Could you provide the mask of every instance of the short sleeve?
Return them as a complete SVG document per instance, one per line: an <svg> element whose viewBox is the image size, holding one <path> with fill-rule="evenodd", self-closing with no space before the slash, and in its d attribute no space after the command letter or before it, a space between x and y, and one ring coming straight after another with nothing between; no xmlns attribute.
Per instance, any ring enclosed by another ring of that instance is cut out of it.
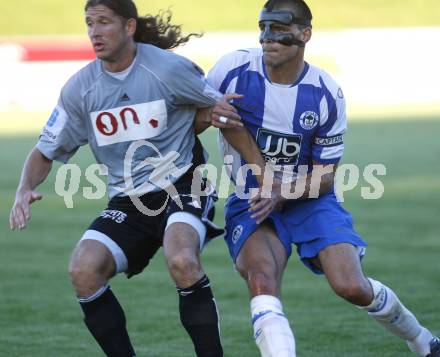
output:
<svg viewBox="0 0 440 357"><path fill-rule="evenodd" d="M214 88L224 94L231 91L230 85L234 78L235 78L244 70L249 66L249 58L250 54L248 50L239 50L228 54L219 59L209 72L207 78L208 83Z"/></svg>
<svg viewBox="0 0 440 357"><path fill-rule="evenodd" d="M65 86L62 91L57 105L53 111L41 133L39 140L36 147L41 153L51 160L55 160L65 163L73 156L80 146L85 145L88 141L87 128L84 121L85 119L81 109L81 104L78 98L80 94L69 95L68 91Z"/></svg>
<svg viewBox="0 0 440 357"><path fill-rule="evenodd" d="M208 73L207 78L208 83L214 88L220 91L221 85L227 73L225 73L225 67L222 63L222 59L221 59L214 65Z"/></svg>
<svg viewBox="0 0 440 357"><path fill-rule="evenodd" d="M347 128L346 110L345 99L341 88L337 87L334 94L324 88L324 94L320 106L321 116L319 125L316 132L312 146L312 151L313 161L324 164L337 164L343 155L344 147L343 136Z"/></svg>
<svg viewBox="0 0 440 357"><path fill-rule="evenodd" d="M178 57L172 72L168 74L170 82L173 85L171 89L174 95L176 103L182 105L194 105L201 108L215 105L222 96L220 93L211 86L207 82L202 69L194 63L183 57Z"/></svg>

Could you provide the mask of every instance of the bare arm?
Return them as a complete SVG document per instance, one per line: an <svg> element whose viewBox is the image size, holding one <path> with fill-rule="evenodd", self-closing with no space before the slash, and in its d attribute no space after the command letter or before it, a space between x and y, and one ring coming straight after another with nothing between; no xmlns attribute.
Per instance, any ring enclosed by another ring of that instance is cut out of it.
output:
<svg viewBox="0 0 440 357"><path fill-rule="evenodd" d="M51 169L52 165L52 161L45 157L38 149L33 148L25 161L21 177L16 193L15 201L10 214L10 228L13 230L17 228L24 229L31 217L30 210L30 204L42 198L42 195L34 191L35 188L45 180Z"/></svg>
<svg viewBox="0 0 440 357"><path fill-rule="evenodd" d="M250 200L251 206L250 211L254 212L253 216L259 224L269 215L272 210L280 206L287 197L283 197L282 186L280 182L270 180L269 185L264 185L264 176L265 170L271 170L266 164L256 143L250 132L245 128L227 128L221 130L222 134L231 146L240 153L247 163L255 165L259 168L258 172L254 174L260 187L268 192L265 197L271 198L262 198L262 191ZM336 169L338 165L325 165L313 162L313 171L304 176L300 176L293 182L288 184L288 187L283 187L290 192L297 192L303 186L303 192L294 198L299 199L316 198L328 192L333 188Z"/></svg>
<svg viewBox="0 0 440 357"><path fill-rule="evenodd" d="M194 130L196 135L198 135L205 131L207 128L211 126L211 119L212 107L208 107L210 108L200 108L197 110L194 122Z"/></svg>
<svg viewBox="0 0 440 357"><path fill-rule="evenodd" d="M266 164L256 143L250 132L246 128L242 127L243 128L228 128L220 129L222 134L230 145L243 157L248 164L255 165L259 168L259 172L254 173L255 176L260 187L263 187L264 172L266 168Z"/></svg>
<svg viewBox="0 0 440 357"><path fill-rule="evenodd" d="M333 164L323 165L313 161L313 171L304 175L300 175L292 182L284 184L276 180L270 187L266 187L255 197L250 200L251 208L248 210L253 213L252 217L259 223L263 222L273 210L280 207L285 200L289 199L302 200L302 199L317 198L326 193L330 192L334 185L335 175L337 168L337 164ZM295 197L288 197L293 193ZM262 197L262 193L267 195Z"/></svg>
<svg viewBox="0 0 440 357"><path fill-rule="evenodd" d="M200 134L212 125L218 128L236 128L243 127L241 121L241 117L237 114L237 110L229 102L233 99L238 98L242 98L242 96L234 93L226 94L217 102L215 106L206 108L199 108L197 111L194 122L194 129L196 135ZM220 122L220 116L227 120L227 122Z"/></svg>
<svg viewBox="0 0 440 357"><path fill-rule="evenodd" d="M298 177L291 187L292 191L296 186L299 186L304 183L304 179L305 181L304 192L299 196L295 199L301 199L316 198L331 191L333 188L335 180L335 176L338 165L336 164L323 164L313 161L313 171L305 176L303 177Z"/></svg>

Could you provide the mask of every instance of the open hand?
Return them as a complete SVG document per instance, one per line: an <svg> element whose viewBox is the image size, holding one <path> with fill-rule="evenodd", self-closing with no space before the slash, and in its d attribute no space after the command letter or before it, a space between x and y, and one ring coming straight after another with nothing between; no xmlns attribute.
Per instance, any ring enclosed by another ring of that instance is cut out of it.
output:
<svg viewBox="0 0 440 357"><path fill-rule="evenodd" d="M237 114L237 110L234 106L230 104L230 101L234 99L240 99L244 97L240 94L232 93L229 94L225 94L221 100L213 107L211 114L211 122L213 126L222 129L235 128L239 127L243 127L243 123L241 121L241 117Z"/></svg>
<svg viewBox="0 0 440 357"><path fill-rule="evenodd" d="M30 205L34 202L42 199L43 196L37 192L28 190L23 192L17 192L15 201L10 213L10 227L12 231L18 228L21 230L27 228L27 222L31 219Z"/></svg>
<svg viewBox="0 0 440 357"><path fill-rule="evenodd" d="M271 187L267 188L263 187L258 193L258 194L249 200L250 207L248 211L253 213L251 217L256 220L257 224L261 224L269 215L272 211L281 209L285 199L281 194L281 182L275 180Z"/></svg>

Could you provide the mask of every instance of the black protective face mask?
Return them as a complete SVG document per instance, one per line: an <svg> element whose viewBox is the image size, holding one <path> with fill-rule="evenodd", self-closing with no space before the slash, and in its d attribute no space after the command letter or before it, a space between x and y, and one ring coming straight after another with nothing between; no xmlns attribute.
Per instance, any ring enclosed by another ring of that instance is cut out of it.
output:
<svg viewBox="0 0 440 357"><path fill-rule="evenodd" d="M305 47L305 43L299 40L295 37L293 33L276 33L271 30L271 25L275 23L281 24L286 26L290 26L294 24L298 24L307 26L311 26L311 22L310 20L297 17L291 12L286 10L282 10L272 11L263 10L260 15L259 24L261 29L260 40L260 44L264 41L273 41L281 44L287 46L291 46L295 45L301 47Z"/></svg>

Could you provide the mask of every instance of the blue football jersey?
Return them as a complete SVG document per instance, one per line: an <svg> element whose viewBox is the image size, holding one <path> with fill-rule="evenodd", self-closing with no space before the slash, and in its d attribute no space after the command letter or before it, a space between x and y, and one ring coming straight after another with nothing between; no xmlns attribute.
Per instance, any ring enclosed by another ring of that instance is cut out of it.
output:
<svg viewBox="0 0 440 357"><path fill-rule="evenodd" d="M277 165L282 171L291 173L294 179L300 165L306 165L309 173L314 162L324 164L337 164L344 151L343 136L346 130L346 119L345 100L341 89L328 73L307 63L298 80L293 85L283 85L271 82L265 72L262 49L246 49L231 53L220 59L208 74L208 82L222 93L237 93L245 96L241 99L232 101L244 124L254 137L265 160L270 164ZM233 180L245 183L247 187L255 186L256 182L247 171L239 169L245 162L220 134L219 143L223 156L232 155L233 161L230 172Z"/></svg>

